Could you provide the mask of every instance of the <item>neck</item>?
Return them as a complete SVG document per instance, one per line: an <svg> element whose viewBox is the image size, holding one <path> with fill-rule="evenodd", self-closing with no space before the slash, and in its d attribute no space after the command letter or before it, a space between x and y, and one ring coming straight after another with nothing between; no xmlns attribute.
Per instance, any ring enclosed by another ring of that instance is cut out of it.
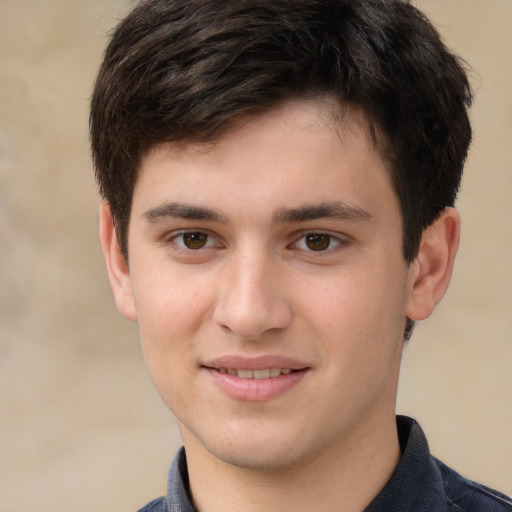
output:
<svg viewBox="0 0 512 512"><path fill-rule="evenodd" d="M400 453L394 413L384 423L380 417L366 423L364 430L360 428L334 446L330 445L296 466L270 472L237 467L219 459L210 453L191 432L181 428L186 449L189 472L190 490L194 504L199 512L254 512L268 509L276 512L287 511L300 512L314 510L345 512L361 512L373 499L387 483L398 463Z"/></svg>

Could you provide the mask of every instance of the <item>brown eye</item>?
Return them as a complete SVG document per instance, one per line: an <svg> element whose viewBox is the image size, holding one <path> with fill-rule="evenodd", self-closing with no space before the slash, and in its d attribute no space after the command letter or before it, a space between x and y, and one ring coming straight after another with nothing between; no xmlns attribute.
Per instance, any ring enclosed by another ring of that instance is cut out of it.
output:
<svg viewBox="0 0 512 512"><path fill-rule="evenodd" d="M310 234L305 236L305 243L308 249L315 251L323 251L329 248L331 241L331 236L326 234Z"/></svg>
<svg viewBox="0 0 512 512"><path fill-rule="evenodd" d="M186 248L194 250L201 249L205 247L208 242L208 235L204 233L200 232L191 232L187 233L181 234L182 238L183 244Z"/></svg>

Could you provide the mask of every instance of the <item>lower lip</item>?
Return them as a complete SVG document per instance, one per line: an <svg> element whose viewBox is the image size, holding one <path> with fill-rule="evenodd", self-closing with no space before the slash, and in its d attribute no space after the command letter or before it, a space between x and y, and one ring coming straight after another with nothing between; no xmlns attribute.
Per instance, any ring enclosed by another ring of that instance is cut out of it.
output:
<svg viewBox="0 0 512 512"><path fill-rule="evenodd" d="M245 379L233 375L221 373L219 371L209 368L205 368L206 371L214 381L217 386L226 394L232 398L243 401L248 401L257 402L269 400L277 397L288 391L297 385L304 377L308 371L308 369L299 370L286 375L283 374L277 377L265 379Z"/></svg>

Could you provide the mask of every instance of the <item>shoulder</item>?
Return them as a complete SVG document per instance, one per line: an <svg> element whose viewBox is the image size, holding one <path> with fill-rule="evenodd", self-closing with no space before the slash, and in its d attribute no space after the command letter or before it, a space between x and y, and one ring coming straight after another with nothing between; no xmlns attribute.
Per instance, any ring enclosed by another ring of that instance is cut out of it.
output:
<svg viewBox="0 0 512 512"><path fill-rule="evenodd" d="M139 510L138 512L167 512L167 508L165 502L165 498L161 497L163 498L158 498L152 501Z"/></svg>
<svg viewBox="0 0 512 512"><path fill-rule="evenodd" d="M512 499L501 493L478 483L465 478L449 467L437 459L433 458L441 474L445 493L452 510L459 512L512 512Z"/></svg>

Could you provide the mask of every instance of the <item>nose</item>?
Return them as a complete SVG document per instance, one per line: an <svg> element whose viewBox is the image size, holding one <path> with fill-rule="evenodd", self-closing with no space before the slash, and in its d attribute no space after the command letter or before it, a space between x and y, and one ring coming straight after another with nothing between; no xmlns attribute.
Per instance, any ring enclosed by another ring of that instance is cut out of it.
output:
<svg viewBox="0 0 512 512"><path fill-rule="evenodd" d="M234 334L241 339L253 341L258 340L271 331L283 330L289 325L292 319L292 310L291 305L286 295L286 289L283 285L282 278L278 262L272 261L271 257L263 254L257 255L253 254L247 255L234 255L226 264L223 281L219 286L219 292L214 312L214 320L218 325Z"/></svg>

